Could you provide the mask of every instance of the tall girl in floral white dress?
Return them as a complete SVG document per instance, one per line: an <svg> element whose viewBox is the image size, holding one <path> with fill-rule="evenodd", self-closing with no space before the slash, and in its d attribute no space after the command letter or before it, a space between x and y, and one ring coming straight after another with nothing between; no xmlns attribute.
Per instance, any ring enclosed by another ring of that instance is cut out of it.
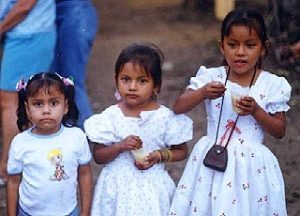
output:
<svg viewBox="0 0 300 216"><path fill-rule="evenodd" d="M92 209L92 215L111 216L167 216L171 200L175 190L175 185L165 168L165 162L178 161L184 159L187 155L187 148L185 142L192 138L192 122L186 115L176 115L168 108L156 102L155 95L159 92L161 83L161 61L157 48L134 44L124 49L117 60L115 77L121 100L118 104L112 105L99 114L93 116L86 120L84 126L88 138L95 143L94 158L97 163L105 164L98 179L95 191ZM140 157L138 153L145 154ZM134 155L139 156L135 160Z"/></svg>
<svg viewBox="0 0 300 216"><path fill-rule="evenodd" d="M290 98L291 88L285 78L277 76L260 68L260 58L265 55L268 45L264 21L260 14L251 10L236 10L227 15L222 25L220 48L226 60L226 66L211 68L200 67L196 76L190 79L190 83L185 92L177 98L174 107L175 113L185 113L201 102L205 102L207 114L207 134L197 142L191 154L179 183L168 215L185 216L193 215L204 216L287 216L283 177L277 159L273 154L264 144L264 131L276 138L281 138L285 132L285 112L289 110L287 103ZM224 95L223 110L221 117L219 130L218 143L228 139L229 133L238 114L240 115L227 148L228 152L228 163L225 172L220 172L204 166L203 160L207 152L215 142L215 139L223 94ZM246 94L239 100L232 99L234 93ZM250 79L254 77L253 85L249 87ZM237 105L238 111L234 111L233 103ZM224 86L227 75L229 79Z"/></svg>

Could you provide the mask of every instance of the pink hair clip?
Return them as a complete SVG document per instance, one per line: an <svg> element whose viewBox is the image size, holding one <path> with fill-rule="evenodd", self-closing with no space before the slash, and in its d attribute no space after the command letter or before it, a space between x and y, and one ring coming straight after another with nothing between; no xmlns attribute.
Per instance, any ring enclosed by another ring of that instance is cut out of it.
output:
<svg viewBox="0 0 300 216"><path fill-rule="evenodd" d="M22 78L16 85L16 89L18 92L23 89L24 90L25 90L27 83L25 83L25 82Z"/></svg>
<svg viewBox="0 0 300 216"><path fill-rule="evenodd" d="M70 86L68 85L74 86L73 78L72 77L68 77L68 78L63 77L56 72L54 73L63 81L66 86Z"/></svg>
<svg viewBox="0 0 300 216"><path fill-rule="evenodd" d="M66 86L70 86L68 85L74 86L74 84L73 80L69 77L70 78L64 78L63 76L62 80Z"/></svg>

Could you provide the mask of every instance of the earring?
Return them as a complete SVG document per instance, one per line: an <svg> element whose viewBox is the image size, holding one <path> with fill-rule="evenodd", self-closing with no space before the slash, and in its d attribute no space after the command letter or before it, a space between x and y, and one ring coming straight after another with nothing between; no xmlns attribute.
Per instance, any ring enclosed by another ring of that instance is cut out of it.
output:
<svg viewBox="0 0 300 216"><path fill-rule="evenodd" d="M117 88L114 95L118 102L119 101L121 100L121 96Z"/></svg>

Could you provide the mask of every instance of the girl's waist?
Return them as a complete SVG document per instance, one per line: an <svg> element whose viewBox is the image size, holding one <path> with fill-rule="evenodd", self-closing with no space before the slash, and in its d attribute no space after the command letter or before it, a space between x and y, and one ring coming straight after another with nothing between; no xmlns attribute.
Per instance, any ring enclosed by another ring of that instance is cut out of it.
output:
<svg viewBox="0 0 300 216"><path fill-rule="evenodd" d="M140 172L147 173L156 173L157 171L161 172L165 168L165 164L163 163L157 163L153 165L153 166L146 170L140 170L135 166L134 161L134 160L125 161L123 160L119 160L117 157L115 160L105 165L105 169L114 170L118 170L118 172L124 172L129 173L127 172L138 173L142 173Z"/></svg>
<svg viewBox="0 0 300 216"><path fill-rule="evenodd" d="M217 134L213 133L208 133L206 137L206 138L210 140L210 143L215 144L215 143L219 145L225 146L227 143L228 141L228 145L233 145L233 143L240 144L246 146L258 146L263 145L264 139L264 137L263 136L255 135L251 134L253 135L247 134L248 135L233 134L229 140L229 135L225 136L222 134L218 136L217 141L215 135Z"/></svg>

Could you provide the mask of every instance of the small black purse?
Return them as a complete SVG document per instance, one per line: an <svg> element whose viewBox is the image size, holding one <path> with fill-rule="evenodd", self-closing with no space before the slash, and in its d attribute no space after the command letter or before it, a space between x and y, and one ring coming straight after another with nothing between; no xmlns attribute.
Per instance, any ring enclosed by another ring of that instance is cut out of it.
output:
<svg viewBox="0 0 300 216"><path fill-rule="evenodd" d="M226 146L218 145L217 143L218 135L220 124L221 117L223 106L224 99L224 95L223 94L221 105L220 114L219 116L217 128L215 142L214 144L209 150L206 154L204 158L203 163L205 166L217 171L223 172L226 170L228 158L227 147L228 145L235 128L237 122L239 117L239 113L237 116L233 126L230 132L229 137L225 145ZM252 84L255 77L256 71L256 67L255 70L249 86L251 87ZM225 87L226 85L230 72L230 68L229 67L225 83Z"/></svg>
<svg viewBox="0 0 300 216"><path fill-rule="evenodd" d="M236 125L239 115L237 115L236 119L232 128L225 146L219 145L216 144L218 135L218 130L217 131L215 143L209 150L205 156L203 162L205 166L211 168L211 169L223 172L226 170L228 158L227 147L228 145ZM218 122L218 129L220 124Z"/></svg>
<svg viewBox="0 0 300 216"><path fill-rule="evenodd" d="M206 155L203 161L203 162L205 166L215 170L223 172L226 170L228 158L227 148L220 145L218 145L214 144L209 150Z"/></svg>

